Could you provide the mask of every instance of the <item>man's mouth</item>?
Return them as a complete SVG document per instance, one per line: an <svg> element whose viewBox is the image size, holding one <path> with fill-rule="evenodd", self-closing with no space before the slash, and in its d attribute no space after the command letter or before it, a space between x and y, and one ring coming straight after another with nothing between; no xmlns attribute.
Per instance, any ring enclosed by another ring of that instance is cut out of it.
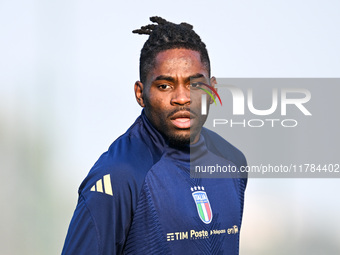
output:
<svg viewBox="0 0 340 255"><path fill-rule="evenodd" d="M170 119L172 123L175 126L180 129L189 129L192 123L191 124L193 116L189 112L185 111L187 112L178 112L173 115Z"/></svg>

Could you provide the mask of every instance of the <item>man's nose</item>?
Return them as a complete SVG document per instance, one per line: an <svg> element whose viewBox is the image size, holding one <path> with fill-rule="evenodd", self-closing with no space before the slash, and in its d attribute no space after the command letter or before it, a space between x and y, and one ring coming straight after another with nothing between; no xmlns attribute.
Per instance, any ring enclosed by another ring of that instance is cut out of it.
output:
<svg viewBox="0 0 340 255"><path fill-rule="evenodd" d="M178 86L174 91L171 101L171 104L174 105L190 105L191 101L190 94L190 89L189 89L184 86Z"/></svg>

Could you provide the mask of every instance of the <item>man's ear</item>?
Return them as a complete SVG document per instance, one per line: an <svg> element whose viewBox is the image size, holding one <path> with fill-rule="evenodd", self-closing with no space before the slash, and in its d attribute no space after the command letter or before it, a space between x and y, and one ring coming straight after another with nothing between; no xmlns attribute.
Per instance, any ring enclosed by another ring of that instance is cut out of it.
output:
<svg viewBox="0 0 340 255"><path fill-rule="evenodd" d="M216 84L217 84L216 78L213 76L210 78L210 86L212 86L216 91L217 92ZM210 102L209 102L210 104L214 103L214 101L210 96ZM216 94L214 93L212 93L214 98L216 99Z"/></svg>
<svg viewBox="0 0 340 255"><path fill-rule="evenodd" d="M143 83L139 82L141 81L136 81L134 86L135 96L138 103L141 107L145 107L144 100L144 87Z"/></svg>

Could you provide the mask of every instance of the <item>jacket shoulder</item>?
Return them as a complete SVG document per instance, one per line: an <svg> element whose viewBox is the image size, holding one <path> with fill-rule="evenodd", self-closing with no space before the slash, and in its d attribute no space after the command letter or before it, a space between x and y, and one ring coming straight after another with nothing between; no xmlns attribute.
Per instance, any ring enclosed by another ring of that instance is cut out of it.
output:
<svg viewBox="0 0 340 255"><path fill-rule="evenodd" d="M237 167L246 166L247 164L246 158L242 152L237 148L222 137L216 133L208 129L204 128L202 128L202 135L204 136L208 149L220 156L221 156L234 163Z"/></svg>

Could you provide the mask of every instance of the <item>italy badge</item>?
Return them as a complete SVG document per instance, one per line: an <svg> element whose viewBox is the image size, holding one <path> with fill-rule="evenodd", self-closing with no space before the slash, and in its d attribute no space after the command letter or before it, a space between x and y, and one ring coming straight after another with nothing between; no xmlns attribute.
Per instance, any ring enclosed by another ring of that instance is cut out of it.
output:
<svg viewBox="0 0 340 255"><path fill-rule="evenodd" d="M204 187L196 186L193 188L191 188L192 193L193 191L192 195L196 204L197 210L201 220L206 224L208 224L211 222L212 218L212 212L209 200L205 191L204 192Z"/></svg>

